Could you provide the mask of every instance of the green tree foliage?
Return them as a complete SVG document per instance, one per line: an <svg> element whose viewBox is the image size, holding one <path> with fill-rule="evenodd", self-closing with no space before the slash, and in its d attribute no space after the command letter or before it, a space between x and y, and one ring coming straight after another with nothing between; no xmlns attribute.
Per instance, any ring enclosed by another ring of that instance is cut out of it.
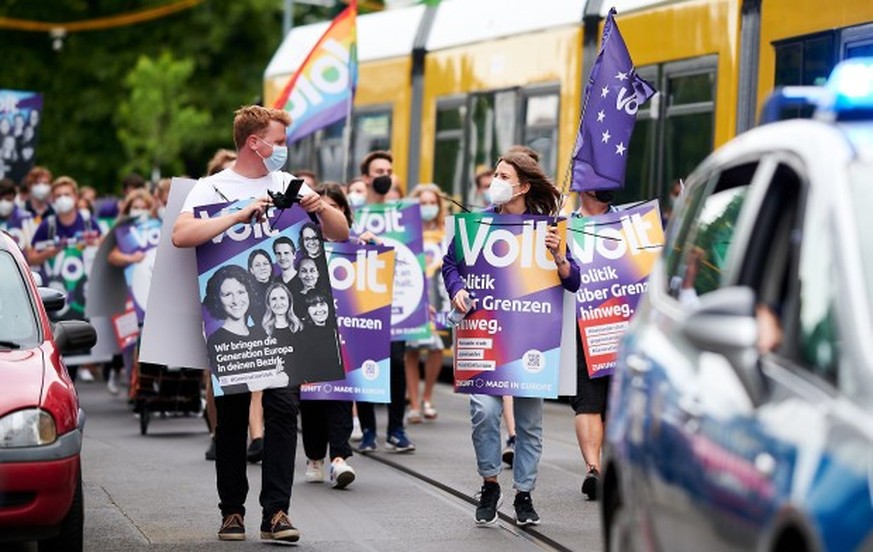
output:
<svg viewBox="0 0 873 552"><path fill-rule="evenodd" d="M281 3L274 0L207 0L194 8L154 21L106 30L67 34L60 50L54 50L49 34L6 30L0 31L0 58L10 61L0 73L0 88L35 91L43 94L44 110L36 162L49 167L56 175L67 174L102 191L117 191L130 159L118 137L115 113L129 96L123 80L142 56L157 58L166 50L176 59L190 60L193 65L186 104L204 109L214 122L199 134L198 141L180 152L181 172L199 177L212 153L219 147L232 147L232 112L242 105L259 101L262 90L262 74L281 39ZM34 2L27 0L0 0L0 15L27 20L66 22L96 19L168 4L170 0L73 0L61 2Z"/></svg>
<svg viewBox="0 0 873 552"><path fill-rule="evenodd" d="M157 59L142 56L124 80L130 95L120 102L117 113L118 137L124 147L128 161L124 172L137 172L157 178L162 174L181 174L184 169L179 156L185 148L196 143L211 121L210 114L187 104L190 93L190 78L194 69L194 62L190 60L175 60L169 52L165 52Z"/></svg>

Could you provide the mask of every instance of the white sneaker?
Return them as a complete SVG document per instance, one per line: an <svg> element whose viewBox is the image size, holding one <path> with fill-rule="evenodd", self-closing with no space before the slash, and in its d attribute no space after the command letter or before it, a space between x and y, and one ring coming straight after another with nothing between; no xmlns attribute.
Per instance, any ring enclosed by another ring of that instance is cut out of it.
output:
<svg viewBox="0 0 873 552"><path fill-rule="evenodd" d="M119 389L117 383L117 375L114 370L110 370L108 379L107 384L107 389L110 394L115 395L119 394Z"/></svg>
<svg viewBox="0 0 873 552"><path fill-rule="evenodd" d="M323 483L324 479L323 460L307 460L305 477L307 482L312 483Z"/></svg>
<svg viewBox="0 0 873 552"><path fill-rule="evenodd" d="M330 477L334 489L342 489L346 487L355 480L356 475L352 467L347 464L343 458L337 458L332 461L330 468Z"/></svg>
<svg viewBox="0 0 873 552"><path fill-rule="evenodd" d="M95 381L95 379L89 368L80 367L78 371L78 379L83 382L91 382Z"/></svg>
<svg viewBox="0 0 873 552"><path fill-rule="evenodd" d="M359 442L363 438L363 434L359 420L356 416L353 419L353 429L350 438L351 441Z"/></svg>

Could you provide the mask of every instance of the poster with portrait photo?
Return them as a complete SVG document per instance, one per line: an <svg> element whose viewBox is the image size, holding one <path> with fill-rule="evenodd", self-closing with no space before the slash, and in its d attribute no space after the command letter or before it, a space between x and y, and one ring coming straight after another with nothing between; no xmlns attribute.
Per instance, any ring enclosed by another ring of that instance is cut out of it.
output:
<svg viewBox="0 0 873 552"><path fill-rule="evenodd" d="M33 167L35 158L43 106L42 95L36 92L12 90L0 90L0 178L9 178L16 182L20 182L29 170Z"/></svg>
<svg viewBox="0 0 873 552"><path fill-rule="evenodd" d="M344 374L339 339L320 228L301 207L295 205L283 212L271 208L266 221L238 224L196 248L199 293L209 365L216 384L216 394L235 393L307 383L340 379ZM249 200L195 207L193 215L198 218L209 218L244 208Z"/></svg>

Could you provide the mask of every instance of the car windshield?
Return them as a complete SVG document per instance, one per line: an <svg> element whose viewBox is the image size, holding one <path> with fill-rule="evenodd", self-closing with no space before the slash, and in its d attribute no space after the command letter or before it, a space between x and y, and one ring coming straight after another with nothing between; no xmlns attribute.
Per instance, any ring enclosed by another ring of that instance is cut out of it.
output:
<svg viewBox="0 0 873 552"><path fill-rule="evenodd" d="M873 218L871 214L873 210L873 164L868 163L854 164L850 171L852 205L857 223L860 247L862 270L870 308L873 312L873 242L869 238L873 233Z"/></svg>
<svg viewBox="0 0 873 552"><path fill-rule="evenodd" d="M27 288L15 260L8 252L0 251L0 351L32 344L38 339L37 325L34 312L30 302Z"/></svg>

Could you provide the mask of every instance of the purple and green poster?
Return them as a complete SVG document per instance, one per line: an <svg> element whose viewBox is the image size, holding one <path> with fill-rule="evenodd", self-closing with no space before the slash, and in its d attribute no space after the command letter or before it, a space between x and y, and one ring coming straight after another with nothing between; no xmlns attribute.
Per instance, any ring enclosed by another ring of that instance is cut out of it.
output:
<svg viewBox="0 0 873 552"><path fill-rule="evenodd" d="M29 91L7 90L0 90L0 178L9 178L15 182L20 182L33 166L38 142L43 103L41 94Z"/></svg>
<svg viewBox="0 0 873 552"><path fill-rule="evenodd" d="M390 403L390 339L391 309L394 267L394 250L388 247L373 245L362 246L352 243L327 243L325 245L328 261L328 269L336 307L336 316L340 334L342 355L346 371L344 380L301 385L301 398L305 400L350 400L383 403Z"/></svg>
<svg viewBox="0 0 873 552"><path fill-rule="evenodd" d="M40 251L47 247L55 247L59 249L56 255L47 259L40 268L44 285L65 293L67 297L65 306L61 310L51 313L52 320L87 320L85 313L86 288L90 271L96 254L97 246L87 244L92 243L96 236L92 231L78 232L74 238L63 238L57 237L53 240L45 240L32 244L35 250Z"/></svg>
<svg viewBox="0 0 873 552"><path fill-rule="evenodd" d="M134 254L141 253L144 257L138 262L132 263L125 268L125 279L127 284L129 295L132 300L138 323L142 326L150 287L155 258L160 240L162 222L158 219L150 217L131 219L121 223L114 230L119 251L126 254Z"/></svg>
<svg viewBox="0 0 873 552"><path fill-rule="evenodd" d="M577 321L589 374L591 378L611 375L615 368L618 344L631 319L641 296L647 289L649 276L662 249L664 239L657 199L629 209L607 213L593 217L572 217L570 224L570 250L581 267L581 285L576 295Z"/></svg>
<svg viewBox="0 0 873 552"><path fill-rule="evenodd" d="M198 280L208 358L217 395L237 393L307 383L341 379L344 374L333 300L320 228L298 204L278 215L278 210L271 209L265 222L238 224L196 248ZM244 208L250 200L196 207L193 215L198 218L209 218Z"/></svg>
<svg viewBox="0 0 873 552"><path fill-rule="evenodd" d="M455 392L553 398L558 397L561 333L564 291L553 260L545 245L550 217L530 215L494 215L490 213L467 213L454 216L454 247L459 270L468 291L475 295L475 309L456 327L454 357ZM563 240L566 233L566 220L559 219L558 230Z"/></svg>
<svg viewBox="0 0 873 552"><path fill-rule="evenodd" d="M430 335L428 309L428 301L425 276L425 258L420 207L418 201L405 200L394 203L372 204L356 210L352 234L358 236L369 230L387 245L395 250L395 266L391 323L391 341L408 341L426 338Z"/></svg>

